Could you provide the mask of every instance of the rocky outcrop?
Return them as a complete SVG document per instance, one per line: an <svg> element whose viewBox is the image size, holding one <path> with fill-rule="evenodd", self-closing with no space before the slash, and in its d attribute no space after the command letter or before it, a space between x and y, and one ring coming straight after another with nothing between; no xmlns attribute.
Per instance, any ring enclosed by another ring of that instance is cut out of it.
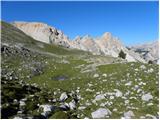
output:
<svg viewBox="0 0 160 120"><path fill-rule="evenodd" d="M35 22L13 22L12 24L16 27L18 28L28 35L39 41L47 43L51 43L51 44L53 43L59 45L65 46L66 47L70 47L69 42L69 40L67 36L63 34L63 32L59 30L58 30L55 28L47 25L47 24Z"/></svg>
<svg viewBox="0 0 160 120"><path fill-rule="evenodd" d="M56 29L56 28L49 26L46 24L34 22L14 22L12 24L21 30L28 35L39 41L41 41L47 43L61 45L68 48L84 50L84 51L88 51L96 55L109 55L114 57L118 57L120 51L122 50L125 52L127 61L135 61L146 62L140 57L141 56L133 51L128 50L120 41L117 37L113 37L111 33L107 32L102 35L102 36L97 38L93 38L88 35L87 35L83 37L78 36L73 40L69 40L69 38L65 35L64 35L62 31Z"/></svg>
<svg viewBox="0 0 160 120"><path fill-rule="evenodd" d="M149 43L144 44L131 47L131 51L132 50L140 54L142 58L143 58L147 61L151 61L156 62L158 63L159 59L159 45L158 41L153 41L155 42Z"/></svg>

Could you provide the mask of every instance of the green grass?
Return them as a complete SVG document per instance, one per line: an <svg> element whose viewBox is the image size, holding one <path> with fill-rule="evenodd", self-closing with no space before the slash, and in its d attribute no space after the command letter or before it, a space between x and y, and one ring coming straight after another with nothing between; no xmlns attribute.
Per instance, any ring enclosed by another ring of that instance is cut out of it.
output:
<svg viewBox="0 0 160 120"><path fill-rule="evenodd" d="M17 75L19 79L12 81L8 81L3 78L2 82L7 82L7 84L2 84L2 107L4 111L8 111L7 103L11 104L11 110L15 110L15 105L11 103L13 103L13 99L19 97L19 99L26 97L28 98L26 110L25 112L29 114L31 109L33 114L40 115L40 112L37 112L38 108L36 103L45 104L50 104L58 106L61 103L57 102L55 103L51 103L47 100L52 99L59 99L60 95L64 91L68 93L76 91L79 86L81 90L76 94L82 96L77 105L77 109L80 106L84 106L87 108L83 110L67 111L67 113L60 111L53 113L49 116L50 119L63 118L76 118L76 114L81 118L87 117L91 118L91 113L101 107L100 104L107 102L113 102L113 104L104 106L104 108L108 108L112 113L111 118L121 118L124 112L131 110L134 112L135 116L134 118L140 118L140 116L145 116L146 114L150 114L156 116L158 115L158 100L159 96L158 81L158 65L150 64L145 64L136 62L126 63L114 63L112 62L120 60L109 56L91 55L90 53L78 50L74 50L54 45L50 45L36 41L19 30L10 25L6 23L2 22L2 27L5 29L2 29L2 43L12 43L12 45L19 43L23 43L26 48L33 49L30 51L31 57L22 56L18 54L12 54L8 56L2 55L2 69L9 71L13 71ZM130 94L125 96L129 103L125 105L125 100L121 97L110 100L110 95L107 95L105 99L98 101L97 104L92 103L95 98L97 92L101 92L103 94L113 92L115 92L114 89L118 89L125 95L130 90ZM140 89L146 93L152 93L153 99L148 102L143 102L141 99L141 95L134 89L135 85L138 85ZM41 91L33 89L29 92L18 83L22 80L27 84L29 83L28 87L34 83L36 83L41 90ZM32 75L32 67L36 68L38 63L40 63L43 67L42 73L38 75ZM54 79L58 76L66 76L67 80L61 81ZM90 71L86 72L82 71L89 66L91 66ZM15 112L14 114L10 114L7 118L13 118L16 114ZM131 86L126 86L124 85L130 81L132 81ZM146 68L141 70L140 65L144 65ZM93 77L95 73L99 74L98 78ZM113 112L114 107L118 109L118 112ZM151 69L155 70L151 73L146 72ZM151 106L146 106L150 102L154 104ZM147 85L139 85L140 81ZM97 65L96 69L92 70L94 65L95 68L95 64ZM36 96L30 97L31 92ZM128 107L134 107L139 109L132 109ZM136 99L129 99L132 97L136 97ZM55 56L49 55L47 53L56 55ZM42 53L35 52L34 49L40 52ZM28 74L32 78L27 78ZM52 94L57 91L57 95ZM108 75L104 78L103 74ZM72 100L70 99L65 101L68 102ZM88 83L93 85L89 87ZM40 43L43 47L38 46ZM98 65L102 63L106 65ZM86 103L90 103L90 105L86 105ZM38 101L34 102L35 98ZM4 67L8 66L8 68Z"/></svg>

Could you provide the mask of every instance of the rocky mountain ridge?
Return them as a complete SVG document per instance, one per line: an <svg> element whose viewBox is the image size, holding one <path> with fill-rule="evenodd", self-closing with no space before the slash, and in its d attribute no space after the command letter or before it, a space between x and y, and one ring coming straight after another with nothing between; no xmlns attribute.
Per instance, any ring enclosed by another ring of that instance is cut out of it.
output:
<svg viewBox="0 0 160 120"><path fill-rule="evenodd" d="M18 28L28 35L39 41L41 41L47 43L60 45L68 48L84 50L84 51L88 51L96 55L110 55L114 57L118 57L120 51L123 50L126 54L126 60L130 62L131 61L136 61L145 62L145 60L137 53L133 50L128 50L120 41L117 37L112 36L112 34L108 32L104 33L101 37L95 38L93 38L88 35L87 35L83 37L77 36L74 40L70 40L68 36L65 35L62 31L43 23L35 22L13 22L12 24L16 27Z"/></svg>
<svg viewBox="0 0 160 120"><path fill-rule="evenodd" d="M158 55L159 51L159 45L158 40L150 43L148 43L134 46L132 46L131 49L140 54L142 58L143 58L147 61L153 61L157 63L158 63L159 59L159 53Z"/></svg>

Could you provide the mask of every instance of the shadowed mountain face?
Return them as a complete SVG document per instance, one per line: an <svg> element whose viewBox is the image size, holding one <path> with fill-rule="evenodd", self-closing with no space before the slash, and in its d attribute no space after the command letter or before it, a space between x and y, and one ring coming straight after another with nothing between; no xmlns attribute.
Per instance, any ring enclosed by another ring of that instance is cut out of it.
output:
<svg viewBox="0 0 160 120"><path fill-rule="evenodd" d="M95 38L93 38L88 35L87 35L83 37L77 37L73 40L72 41L65 35L64 35L62 31L58 30L55 28L47 25L47 24L35 22L14 22L12 24L21 30L28 35L39 41L41 41L47 43L61 45L68 48L74 48L82 50L91 52L96 55L110 55L114 57L118 57L120 51L123 50L126 54L126 60L129 61L136 61L145 62L143 58L141 58L139 54L138 54L133 51L129 51L120 41L117 37L112 36L112 34L108 32L104 33L101 37Z"/></svg>

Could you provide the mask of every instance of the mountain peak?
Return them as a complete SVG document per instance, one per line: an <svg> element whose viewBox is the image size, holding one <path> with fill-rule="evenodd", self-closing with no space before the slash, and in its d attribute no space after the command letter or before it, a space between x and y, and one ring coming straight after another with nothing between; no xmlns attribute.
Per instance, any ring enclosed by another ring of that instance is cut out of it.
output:
<svg viewBox="0 0 160 120"><path fill-rule="evenodd" d="M110 40L112 38L112 34L109 32L105 32L102 36L102 38L106 40Z"/></svg>

